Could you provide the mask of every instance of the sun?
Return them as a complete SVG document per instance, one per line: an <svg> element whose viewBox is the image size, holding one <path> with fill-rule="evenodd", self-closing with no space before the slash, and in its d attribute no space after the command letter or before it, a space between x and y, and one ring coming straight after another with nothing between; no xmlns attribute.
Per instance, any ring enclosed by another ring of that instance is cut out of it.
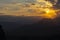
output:
<svg viewBox="0 0 60 40"><path fill-rule="evenodd" d="M53 4L50 1L45 1L45 0L37 0L37 1L39 5L42 6L40 7L40 12L42 12L42 14L39 15L42 16L44 18L54 19L58 15L56 14L56 10L54 9ZM42 2L42 5L41 5ZM40 4L39 3L40 3Z"/></svg>
<svg viewBox="0 0 60 40"><path fill-rule="evenodd" d="M44 10L46 14L47 14L51 11L47 8Z"/></svg>
<svg viewBox="0 0 60 40"><path fill-rule="evenodd" d="M53 19L57 16L56 11L53 9L46 8L45 10L44 8L44 12L46 12L41 16L45 18Z"/></svg>

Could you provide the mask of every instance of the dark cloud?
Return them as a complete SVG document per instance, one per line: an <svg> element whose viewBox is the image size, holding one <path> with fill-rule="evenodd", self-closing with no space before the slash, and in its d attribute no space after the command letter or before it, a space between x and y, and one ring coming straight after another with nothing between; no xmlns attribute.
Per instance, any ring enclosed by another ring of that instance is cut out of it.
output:
<svg viewBox="0 0 60 40"><path fill-rule="evenodd" d="M57 4L60 4L60 0L58 0Z"/></svg>
<svg viewBox="0 0 60 40"><path fill-rule="evenodd" d="M55 4L56 8L60 9L60 0L58 0L57 4L56 5Z"/></svg>
<svg viewBox="0 0 60 40"><path fill-rule="evenodd" d="M32 3L36 2L36 0L27 0L24 2Z"/></svg>
<svg viewBox="0 0 60 40"><path fill-rule="evenodd" d="M0 15L3 15L5 13L0 13Z"/></svg>

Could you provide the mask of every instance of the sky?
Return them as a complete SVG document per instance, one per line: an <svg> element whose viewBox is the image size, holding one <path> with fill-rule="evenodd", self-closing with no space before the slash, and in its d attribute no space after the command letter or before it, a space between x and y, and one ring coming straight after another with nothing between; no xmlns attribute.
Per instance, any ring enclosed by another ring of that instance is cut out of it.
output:
<svg viewBox="0 0 60 40"><path fill-rule="evenodd" d="M41 12L38 10L41 9L36 7L40 7L40 4L42 6L46 6L51 7L53 2L55 1L56 4L56 0L52 1L53 0L49 0L49 2L47 2L44 0L40 1L42 0L0 0L0 15L8 15L19 16L23 16L21 15L28 16L26 15L30 16L29 15L33 16L34 15L35 16L40 14L37 13ZM58 2L58 4L59 4L59 3ZM34 4L35 4L35 5L34 6Z"/></svg>
<svg viewBox="0 0 60 40"><path fill-rule="evenodd" d="M23 3L30 2L34 2L36 0L0 0L0 3L6 3L17 2L18 3L19 2Z"/></svg>
<svg viewBox="0 0 60 40"><path fill-rule="evenodd" d="M3 13L4 12L5 14L8 13L9 14L11 11L17 11L17 10L21 10L19 8L21 8L22 6L24 6L23 4L25 3L34 2L32 0L0 0L0 14L1 12ZM5 10L7 9L8 11L7 13ZM13 4L16 3L16 4ZM20 5L20 6L17 5ZM21 5L20 5L21 4ZM21 6L21 7L20 6ZM8 8L8 9L7 9ZM3 12L2 12L3 11ZM13 13L13 12L12 12ZM15 13L15 12L14 13Z"/></svg>

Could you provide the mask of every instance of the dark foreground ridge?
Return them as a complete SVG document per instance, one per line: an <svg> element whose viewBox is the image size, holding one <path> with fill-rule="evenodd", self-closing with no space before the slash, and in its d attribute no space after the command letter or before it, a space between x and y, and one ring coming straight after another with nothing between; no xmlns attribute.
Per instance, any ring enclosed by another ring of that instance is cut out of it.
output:
<svg viewBox="0 0 60 40"><path fill-rule="evenodd" d="M0 24L4 24L4 25L2 25L5 29L4 31L5 31L7 40L35 40L36 39L36 40L45 40L46 39L46 40L60 40L59 36L60 37L60 18L57 18L52 20L51 19L43 19L37 22L35 22L35 20L37 20L37 19L33 19L32 17L23 17L23 18L22 17L10 17L10 16L9 17L6 16L6 17L5 16L2 16L0 17L1 20L0 20ZM33 23L29 23L29 24L21 24L22 22L24 23L25 22L25 23L27 23L28 20L26 21L26 20L24 20L24 18L26 19L29 19L30 21L29 22L33 22ZM3 32L3 35L4 35L4 32L2 31L0 33L2 33ZM33 21L30 20L30 19L33 19ZM2 37L4 39L5 37L4 36ZM6 22L6 19L8 22ZM19 19L17 20L17 19ZM3 21L5 21L3 22ZM11 22L11 21L13 21ZM30 18L30 19L29 19ZM21 19L22 19L22 20ZM8 20L9 20L9 21ZM14 21L15 20L15 21ZM2 22L1 21L2 21ZM10 21L10 22L9 21ZM13 22L14 21L14 22ZM24 21L24 22L23 22ZM25 21L26 21L26 22ZM34 22L33 22L34 21ZM35 23L34 22L35 22ZM0 29L1 30L1 29ZM1 34L0 34L1 35Z"/></svg>
<svg viewBox="0 0 60 40"><path fill-rule="evenodd" d="M31 40L36 40L34 39L39 40L46 40L44 39L49 40L60 40L60 21L57 19L52 19L54 20L48 19L44 19L36 23L29 25L25 25L23 26L24 30L24 36L26 39L30 39L31 37Z"/></svg>
<svg viewBox="0 0 60 40"><path fill-rule="evenodd" d="M3 30L1 24L0 26L0 40L6 40L4 31Z"/></svg>

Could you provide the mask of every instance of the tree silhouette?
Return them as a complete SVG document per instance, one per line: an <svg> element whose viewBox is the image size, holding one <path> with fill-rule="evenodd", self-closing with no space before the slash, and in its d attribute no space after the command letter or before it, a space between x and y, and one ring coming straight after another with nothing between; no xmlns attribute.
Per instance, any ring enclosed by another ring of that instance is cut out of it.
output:
<svg viewBox="0 0 60 40"><path fill-rule="evenodd" d="M0 26L0 40L5 40L5 35L1 25Z"/></svg>

